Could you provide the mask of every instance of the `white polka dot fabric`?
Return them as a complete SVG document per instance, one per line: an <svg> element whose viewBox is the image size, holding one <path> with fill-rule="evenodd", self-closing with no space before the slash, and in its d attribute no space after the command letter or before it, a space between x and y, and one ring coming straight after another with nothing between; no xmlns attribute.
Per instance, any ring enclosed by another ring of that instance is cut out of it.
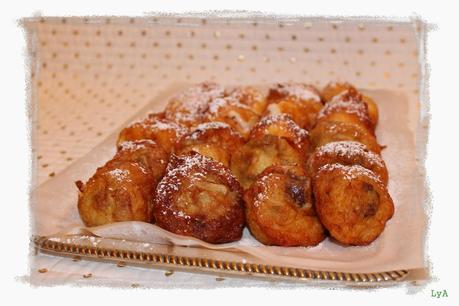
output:
<svg viewBox="0 0 459 306"><path fill-rule="evenodd" d="M329 81L346 80L362 88L381 88L402 91L416 104L418 100L419 76L418 37L423 25L412 22L387 22L352 20L309 19L231 18L157 16L144 18L32 18L24 21L29 37L31 67L34 138L33 146L38 184L50 179L93 148L115 129L152 99L161 90L174 83L194 83L210 79L225 84L262 84L283 81L300 81L322 86Z"/></svg>

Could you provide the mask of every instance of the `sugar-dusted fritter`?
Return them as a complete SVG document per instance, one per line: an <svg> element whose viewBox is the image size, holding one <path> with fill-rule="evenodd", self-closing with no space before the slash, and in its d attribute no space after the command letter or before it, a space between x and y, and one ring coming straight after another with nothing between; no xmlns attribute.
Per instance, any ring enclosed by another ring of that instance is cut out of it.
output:
<svg viewBox="0 0 459 306"><path fill-rule="evenodd" d="M365 145L370 150L378 154L381 152L381 148L376 139L375 136L362 126L344 122L334 121L325 121L319 123L309 134L309 139L313 148L319 147L331 142L340 141L345 141L347 140L359 142Z"/></svg>
<svg viewBox="0 0 459 306"><path fill-rule="evenodd" d="M165 108L165 117L171 121L179 123L188 127L193 127L199 124L207 121L206 113L208 110L210 102L218 98L223 98L225 95L225 89L223 86L210 82L204 82L191 87L171 98Z"/></svg>
<svg viewBox="0 0 459 306"><path fill-rule="evenodd" d="M150 172L138 163L133 162L112 160L102 167L98 168L95 174L85 184L78 180L76 184L79 190L78 203L78 208L80 216L86 226L97 226L110 223L124 221L138 221L151 222L152 218L152 208L155 191L155 188L158 182Z"/></svg>
<svg viewBox="0 0 459 306"><path fill-rule="evenodd" d="M337 164L329 164L320 168L313 182L313 188L316 210L321 222L333 238L344 244L355 245L366 245L372 242L381 234L385 227L386 222L393 216L394 210L394 206L391 198L385 186L373 172L358 165L348 166Z"/></svg>
<svg viewBox="0 0 459 306"><path fill-rule="evenodd" d="M367 105L369 116L372 123L374 127L376 127L379 120L379 112L378 107L376 103L373 99L368 96L364 95L362 95L363 102Z"/></svg>
<svg viewBox="0 0 459 306"><path fill-rule="evenodd" d="M358 142L352 141L338 141L336 142L331 142L317 148L308 161L308 171L311 177L314 177L321 167L327 164L332 164L336 163L344 165L359 165L372 171L386 186L388 182L388 172L385 164L381 156L371 151L364 145Z"/></svg>
<svg viewBox="0 0 459 306"><path fill-rule="evenodd" d="M248 106L239 102L236 98L228 96L224 98L217 98L209 102L209 107L206 113L206 121L217 122L223 122L228 124L243 137L246 138L252 128L259 120L260 116Z"/></svg>
<svg viewBox="0 0 459 306"><path fill-rule="evenodd" d="M229 170L220 163L196 153L184 156L178 156L172 155L166 174L157 187L154 208L154 215L157 225L176 234L194 237L210 243L223 243L235 241L241 238L245 220L241 187Z"/></svg>
<svg viewBox="0 0 459 306"><path fill-rule="evenodd" d="M265 112L267 104L267 100L265 95L263 94L257 89L253 87L248 86L246 87L237 87L233 89L227 91L227 96L235 98L241 103L248 106L252 110L259 115L261 115Z"/></svg>
<svg viewBox="0 0 459 306"><path fill-rule="evenodd" d="M323 107L320 102L301 102L297 100L291 99L286 99L278 102L269 104L264 115L286 114L290 115L295 122L301 127L307 130L311 129L315 126L318 114Z"/></svg>
<svg viewBox="0 0 459 306"><path fill-rule="evenodd" d="M261 172L268 167L274 165L292 165L301 167L305 167L307 157L296 149L294 145L284 138L268 135L266 135L261 138L250 139L247 143L233 154L231 161L231 170L238 179L242 187L245 189L249 188L252 183Z"/></svg>
<svg viewBox="0 0 459 306"><path fill-rule="evenodd" d="M244 195L246 211L246 218L248 226L252 234L257 240L266 245L287 246L315 246L325 238L324 229L317 217L313 204L310 180L303 169L299 167L271 166L262 172Z"/></svg>
<svg viewBox="0 0 459 306"><path fill-rule="evenodd" d="M350 92L352 94L358 93L362 101L367 105L369 116L373 126L377 125L379 118L379 113L378 108L374 100L369 97L365 95L361 95L355 87L349 83L345 82L340 83L338 82L332 82L327 84L322 91L322 97L324 101L330 101L336 96L341 94L346 91Z"/></svg>
<svg viewBox="0 0 459 306"><path fill-rule="evenodd" d="M313 101L317 102L321 102L320 93L317 88L312 85L302 83L288 82L283 83L278 83L270 87L268 97L269 103L275 103L287 99L292 99L297 100L303 102Z"/></svg>
<svg viewBox="0 0 459 306"><path fill-rule="evenodd" d="M294 145L299 151L306 155L309 155L310 148L308 136L308 132L304 129L300 128L292 119L289 115L285 114L280 114L278 115L269 115L264 117L255 125L250 134L250 139L261 139L265 135L270 135L279 137L284 138Z"/></svg>
<svg viewBox="0 0 459 306"><path fill-rule="evenodd" d="M232 153L244 144L244 140L241 135L232 129L228 124L221 122L209 122L198 125L195 129L179 138L175 146L174 151L175 155L185 155L190 152L194 151L211 158L222 163L227 167L229 167Z"/></svg>
<svg viewBox="0 0 459 306"><path fill-rule="evenodd" d="M139 164L149 171L153 176L157 183L164 175L169 158L169 154L158 144L151 140L136 140L134 141L128 141L122 142L118 147L118 151L112 159L118 161L135 162Z"/></svg>
<svg viewBox="0 0 459 306"><path fill-rule="evenodd" d="M322 89L321 93L322 99L326 102L330 101L336 96L350 89L356 91L358 90L351 84L347 82L330 82Z"/></svg>
<svg viewBox="0 0 459 306"><path fill-rule="evenodd" d="M295 122L301 127L310 130L316 123L316 119L319 112L323 107L318 91L313 86L300 83L280 83L270 88L268 99L268 106L265 114L269 115L282 113L290 115Z"/></svg>
<svg viewBox="0 0 459 306"><path fill-rule="evenodd" d="M177 139L188 131L188 129L179 124L168 119L164 118L162 114L151 114L144 120L132 123L121 131L117 141L117 145L120 146L124 141L144 140L146 139L154 141L162 147L167 153L171 153L174 145Z"/></svg>
<svg viewBox="0 0 459 306"><path fill-rule="evenodd" d="M365 103L363 103L360 96L353 95L348 95L346 93L336 96L324 106L318 114L317 119L317 124L324 121L338 121L350 123L363 126L370 131L368 132L374 133L374 127L370 119L367 106Z"/></svg>

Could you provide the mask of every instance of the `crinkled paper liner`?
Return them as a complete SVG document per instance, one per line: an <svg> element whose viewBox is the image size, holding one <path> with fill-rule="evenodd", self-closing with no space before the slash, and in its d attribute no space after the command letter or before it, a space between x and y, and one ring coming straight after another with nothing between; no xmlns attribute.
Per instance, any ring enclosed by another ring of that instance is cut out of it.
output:
<svg viewBox="0 0 459 306"><path fill-rule="evenodd" d="M92 175L97 167L103 164L112 157L115 151L115 142L119 130L81 159L53 179L38 187L32 194L32 205L34 220L34 234L47 237L53 241L85 245L89 242L100 247L121 248L136 251L147 252L153 248L162 247L166 252L175 246L174 254L210 259L229 260L245 263L259 263L287 267L325 271L356 273L369 273L402 270L420 269L425 267L423 242L426 223L426 217L423 209L422 196L424 187L420 170L417 160L415 132L417 128L419 110L416 105L409 105L404 94L383 90L366 91L378 104L380 112L380 122L377 129L377 135L379 143L388 147L382 153L390 174L389 191L395 203L395 213L378 239L368 246L354 247L340 245L328 238L316 247L286 247L264 246L254 239L246 228L241 241L218 245L206 243L197 239L176 235L151 224L140 222L122 222L86 229L82 224L77 211L77 190L74 184L75 180L86 180ZM148 111L161 111L168 97L185 87L179 84L169 88L150 104L127 122L144 117Z"/></svg>

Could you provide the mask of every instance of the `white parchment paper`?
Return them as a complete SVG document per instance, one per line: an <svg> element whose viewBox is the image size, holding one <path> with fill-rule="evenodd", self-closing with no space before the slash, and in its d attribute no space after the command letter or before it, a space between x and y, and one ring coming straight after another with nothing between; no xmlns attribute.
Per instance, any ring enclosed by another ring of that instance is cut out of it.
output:
<svg viewBox="0 0 459 306"><path fill-rule="evenodd" d="M329 271L360 273L379 272L403 269L416 269L425 267L424 254L424 238L426 219L422 201L424 183L417 160L415 132L417 126L418 108L409 104L403 94L381 90L366 91L379 104L380 120L377 130L378 143L388 146L382 154L389 171L389 191L395 203L395 214L380 237L369 246L359 247L348 247L337 244L327 239L317 246L309 248L299 247L279 247L265 246L257 242L246 229L241 240L234 243L219 245L212 245L192 238L179 236L168 232L154 225L141 222L126 222L111 224L93 228L84 228L77 211L77 190L74 183L77 180L86 180L94 173L95 169L111 158L115 152L115 143L118 131L53 179L41 185L32 192L33 234L53 237L53 239L79 243L80 239L77 235L93 235L99 237L98 242L106 240L111 242L119 240L119 247L141 249L152 245L165 245L188 246L187 248L177 248L175 252L193 253L203 257L228 256L233 260L268 263L274 265ZM136 118L144 117L148 111L161 111L169 96L181 89L182 85L175 85L161 94L149 105L137 114Z"/></svg>

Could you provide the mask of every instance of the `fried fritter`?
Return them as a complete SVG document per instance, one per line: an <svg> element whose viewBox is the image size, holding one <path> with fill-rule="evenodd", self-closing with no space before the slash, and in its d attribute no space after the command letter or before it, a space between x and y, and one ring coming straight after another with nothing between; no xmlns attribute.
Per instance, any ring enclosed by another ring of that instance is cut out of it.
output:
<svg viewBox="0 0 459 306"><path fill-rule="evenodd" d="M336 96L347 90L351 89L355 91L357 91L357 89L351 84L347 82L330 82L322 89L321 93L322 99L326 102L330 101Z"/></svg>
<svg viewBox="0 0 459 306"><path fill-rule="evenodd" d="M233 97L227 97L223 98L217 98L211 101L206 115L207 121L216 122L223 122L228 124L243 137L247 138L252 128L259 120L260 116L249 107L241 103Z"/></svg>
<svg viewBox="0 0 459 306"><path fill-rule="evenodd" d="M185 155L190 152L194 151L211 158L222 163L227 167L229 167L232 152L236 150L244 144L244 141L241 135L234 131L228 124L220 122L210 122L198 125L194 130L182 136L175 145L174 154L179 155Z"/></svg>
<svg viewBox="0 0 459 306"><path fill-rule="evenodd" d="M117 145L118 147L125 141L143 140L147 139L155 141L158 144L168 153L172 152L174 144L178 138L187 132L187 128L180 125L167 119L163 118L157 114L153 114L144 120L133 123L121 131L118 138Z"/></svg>
<svg viewBox="0 0 459 306"><path fill-rule="evenodd" d="M287 114L291 116L294 122L304 129L309 130L313 128L316 124L317 116L323 106L320 102L302 102L292 99L286 99L278 102L269 104L266 110L265 115Z"/></svg>
<svg viewBox="0 0 459 306"><path fill-rule="evenodd" d="M269 105L266 110L266 115L279 114L283 113L290 115L295 122L301 127L310 130L316 123L317 116L323 105L322 105L318 91L313 86L299 83L285 83L281 84L278 84L270 89L268 100Z"/></svg>
<svg viewBox="0 0 459 306"><path fill-rule="evenodd" d="M263 137L251 139L243 146L233 154L231 161L231 169L233 173L238 179L242 187L245 189L249 188L252 183L261 172L268 167L274 165L291 165L305 168L307 156L298 150L295 145L291 143L285 138L269 135L264 135Z"/></svg>
<svg viewBox="0 0 459 306"><path fill-rule="evenodd" d="M301 83L288 82L286 83L278 83L273 86L269 89L268 99L269 103L275 103L287 99L292 99L303 102L313 101L314 102L321 102L320 92L312 85Z"/></svg>
<svg viewBox="0 0 459 306"><path fill-rule="evenodd" d="M151 140L138 140L134 141L126 141L121 143L118 147L118 151L112 159L118 161L135 162L139 164L144 168L151 172L156 182L159 182L164 175L169 158L169 154L158 144Z"/></svg>
<svg viewBox="0 0 459 306"><path fill-rule="evenodd" d="M183 92L171 98L166 107L165 108L165 118L170 120L170 121L178 123L187 127L194 127L201 123L208 121L206 114L208 110L210 102L218 98L223 98L225 95L225 88L215 83L209 82L203 82L187 89Z"/></svg>
<svg viewBox="0 0 459 306"><path fill-rule="evenodd" d="M91 227L115 222L126 221L138 221L151 222L152 218L152 208L156 185L158 183L150 172L137 163L124 161L117 161L113 160L98 169L85 185L80 181L75 182L79 190L78 203L78 208L80 216L85 225Z"/></svg>
<svg viewBox="0 0 459 306"><path fill-rule="evenodd" d="M266 109L267 103L267 99L260 91L253 87L238 87L228 91L227 96L235 98L241 103L248 106L250 109L259 115L263 114Z"/></svg>
<svg viewBox="0 0 459 306"><path fill-rule="evenodd" d="M361 98L356 99L352 96L344 95L338 95L325 105L319 113L317 117L317 124L324 121L337 121L346 122L362 126L368 129L368 131L374 134L374 127L370 119L368 111L366 104L362 102Z"/></svg>
<svg viewBox="0 0 459 306"><path fill-rule="evenodd" d="M373 126L377 125L379 118L379 113L378 108L375 102L370 97L360 94L356 88L352 85L346 82L342 83L337 82L333 82L326 85L322 91L322 98L326 101L330 101L336 96L341 94L346 91L353 93L358 93L360 96L362 101L367 105L369 116Z"/></svg>
<svg viewBox="0 0 459 306"><path fill-rule="evenodd" d="M375 136L373 135L366 129L360 125L356 125L344 122L325 121L318 124L309 134L309 139L313 148L319 147L331 142L348 140L362 143L370 150L378 154L381 152L381 147L377 142Z"/></svg>
<svg viewBox="0 0 459 306"><path fill-rule="evenodd" d="M316 173L318 172L319 168L327 164L332 164L336 163L344 165L359 165L375 173L386 186L388 182L388 172L385 164L383 160L379 155L372 152L364 145L358 142L352 141L338 141L336 142L331 142L322 146L317 148L308 161L308 172L311 177L315 177Z"/></svg>
<svg viewBox="0 0 459 306"><path fill-rule="evenodd" d="M381 234L385 227L386 222L393 216L394 210L394 206L391 198L385 186L373 172L358 165L348 166L337 164L329 164L320 168L313 182L313 189L317 213L324 227L329 231L330 235L338 241L344 244L355 245L366 245L372 242Z"/></svg>
<svg viewBox="0 0 459 306"><path fill-rule="evenodd" d="M261 139L265 135L270 135L279 137L284 138L295 146L297 150L306 155L310 154L309 153L310 145L309 146L308 132L304 129L300 128L292 119L289 115L285 114L281 114L277 115L271 115L263 117L255 126L252 130L250 134L250 139Z"/></svg>
<svg viewBox="0 0 459 306"><path fill-rule="evenodd" d="M189 155L179 156L172 155L166 174L157 187L154 208L154 215L157 225L176 234L194 237L210 243L223 243L235 241L241 238L245 220L241 187L229 170L220 163L194 152Z"/></svg>
<svg viewBox="0 0 459 306"><path fill-rule="evenodd" d="M266 245L287 246L315 246L325 238L324 229L317 217L313 206L311 186L309 178L303 169L298 167L272 166L262 172L244 195L246 211L246 218L248 226L252 234L257 240Z"/></svg>
<svg viewBox="0 0 459 306"><path fill-rule="evenodd" d="M369 116L370 120L375 128L379 120L379 112L378 107L375 101L371 98L365 95L362 95L363 102L367 105Z"/></svg>

